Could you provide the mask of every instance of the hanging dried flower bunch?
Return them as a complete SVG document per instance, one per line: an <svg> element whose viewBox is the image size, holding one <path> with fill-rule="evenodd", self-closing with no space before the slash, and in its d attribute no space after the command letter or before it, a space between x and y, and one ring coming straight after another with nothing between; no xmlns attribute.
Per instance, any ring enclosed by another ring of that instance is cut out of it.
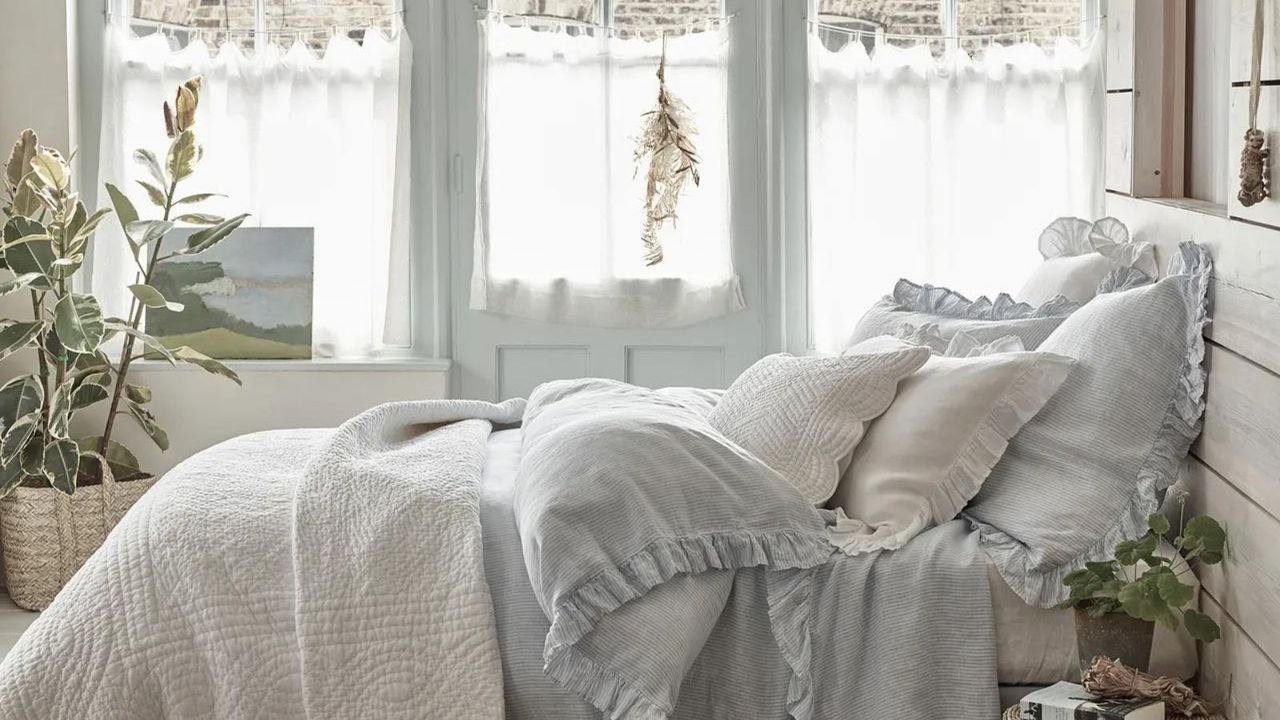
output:
<svg viewBox="0 0 1280 720"><path fill-rule="evenodd" d="M644 119L635 154L637 173L647 157L648 162L645 203L645 213L642 234L646 266L654 266L663 260L663 252L659 232L664 223L676 221L679 198L688 180L692 180L695 186L700 185L699 162L692 139L696 132L691 110L685 102L670 93L666 83L666 40L664 35L661 59L657 73L659 89L656 108L642 115Z"/></svg>
<svg viewBox="0 0 1280 720"><path fill-rule="evenodd" d="M1270 196L1269 181L1269 150L1266 146L1266 134L1257 128L1257 113L1260 95L1260 87L1264 21L1265 13L1263 0L1256 0L1254 21L1249 104L1249 126L1244 135L1244 147L1241 152L1240 187L1237 198L1244 207L1251 207Z"/></svg>

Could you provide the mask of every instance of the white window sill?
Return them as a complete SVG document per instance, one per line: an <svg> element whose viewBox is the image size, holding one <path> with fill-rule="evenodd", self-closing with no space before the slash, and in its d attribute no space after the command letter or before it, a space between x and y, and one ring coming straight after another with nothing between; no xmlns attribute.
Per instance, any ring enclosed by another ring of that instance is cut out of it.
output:
<svg viewBox="0 0 1280 720"><path fill-rule="evenodd" d="M359 360L318 358L309 360L227 360L222 362L236 372L314 372L329 373L352 372L407 372L444 373L450 371L452 360L445 358L396 358ZM199 367L185 363L171 365L165 360L135 360L130 367L144 372L159 371L200 371Z"/></svg>

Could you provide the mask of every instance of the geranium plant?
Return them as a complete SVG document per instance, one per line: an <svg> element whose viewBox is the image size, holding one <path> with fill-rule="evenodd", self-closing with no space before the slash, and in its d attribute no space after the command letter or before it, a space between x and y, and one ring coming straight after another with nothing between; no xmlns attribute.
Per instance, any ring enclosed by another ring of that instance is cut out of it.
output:
<svg viewBox="0 0 1280 720"><path fill-rule="evenodd" d="M1164 514L1156 513L1148 517L1148 531L1142 538L1117 543L1112 560L1090 563L1068 575L1063 581L1070 589L1070 596L1061 607L1078 607L1096 618L1121 611L1136 619L1157 622L1171 629L1177 629L1180 619L1193 638L1208 643L1220 638L1220 628L1210 617L1188 606L1193 597L1194 587L1182 580L1191 569L1174 570L1170 559L1156 553L1159 538L1170 532L1172 524ZM1172 544L1188 563L1216 564L1223 561L1227 534L1220 523L1210 516L1198 516L1185 521L1186 494L1178 495L1180 529Z"/></svg>
<svg viewBox="0 0 1280 720"><path fill-rule="evenodd" d="M131 416L162 451L168 448L168 437L149 408L151 389L127 381L130 364L138 357L137 342L171 363L189 363L240 382L233 371L189 347L168 348L139 329L146 308L162 307L179 312L182 306L169 302L148 283L158 263L175 256L202 252L227 236L245 220L245 214L228 219L180 209L213 197L210 193L179 194L179 186L191 176L202 154L193 131L201 79L195 77L179 88L173 108L164 102L163 115L170 142L164 161L145 149L134 154L151 179L139 182L163 216L157 220L142 220L130 199L114 185L105 186L114 208L89 212L73 186L70 165L58 151L41 145L35 132L27 129L18 139L6 165L2 206L5 217L0 261L15 277L0 284L0 296L25 291L30 297L31 318L0 320L0 359L27 348L35 351L36 372L16 377L0 387L0 498L22 484L51 487L70 495L79 483L100 481L104 461L118 480L143 475L133 452L111 437L117 415ZM128 287L134 298L128 318L105 317L97 297L72 289L99 226L114 209L138 269L138 281ZM106 425L102 435L72 437L72 418L77 412L110 400ZM165 254L163 245L167 234L179 223L203 226L187 238L184 246ZM122 352L117 359L106 353L107 342L123 335Z"/></svg>

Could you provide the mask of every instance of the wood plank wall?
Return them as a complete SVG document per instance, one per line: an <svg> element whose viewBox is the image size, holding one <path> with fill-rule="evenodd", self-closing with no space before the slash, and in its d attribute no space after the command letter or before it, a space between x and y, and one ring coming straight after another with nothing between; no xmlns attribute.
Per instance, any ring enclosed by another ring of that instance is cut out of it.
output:
<svg viewBox="0 0 1280 720"><path fill-rule="evenodd" d="M1235 200L1239 152L1245 127L1254 0L1232 0L1228 177L1232 181L1227 207L1132 196L1145 194L1134 182L1133 153L1117 154L1113 150L1147 142L1161 131L1147 131L1140 118L1111 97L1133 93L1115 92L1134 78L1135 51L1122 47L1137 27L1132 0L1111 0L1108 12L1109 41L1108 76L1109 100L1117 107L1109 113L1106 210L1126 223L1137 239L1157 244L1162 266L1178 243L1189 240L1208 245L1215 259L1215 278L1211 293L1213 323L1206 329L1209 376L1204 432L1194 447L1183 482L1192 495L1191 511L1212 514L1227 524L1231 548L1224 564L1198 570L1204 586L1200 608L1223 626L1223 639L1201 648L1201 690L1224 703L1224 713L1232 720L1280 719L1280 199L1272 198L1246 209ZM1280 163L1280 14L1280 0L1267 0L1266 44L1259 123Z"/></svg>

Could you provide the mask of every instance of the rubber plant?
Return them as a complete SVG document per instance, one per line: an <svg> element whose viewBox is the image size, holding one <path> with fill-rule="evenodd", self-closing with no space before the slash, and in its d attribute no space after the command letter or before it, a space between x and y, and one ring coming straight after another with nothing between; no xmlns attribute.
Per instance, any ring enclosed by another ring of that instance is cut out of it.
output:
<svg viewBox="0 0 1280 720"><path fill-rule="evenodd" d="M151 179L139 182L163 216L157 220L143 220L127 196L111 183L105 186L114 208L89 212L75 189L69 162L57 150L41 145L34 130L25 130L14 145L5 168L2 206L5 217L0 262L14 276L0 284L0 296L24 292L30 297L30 320L0 319L0 359L23 350L35 351L36 369L0 385L0 498L20 485L49 486L69 495L80 484L101 482L101 463L108 463L115 478L125 480L144 475L133 452L112 437L117 415L130 415L163 452L169 440L150 409L151 389L128 381L129 366L141 353L138 343L170 363L186 362L239 382L234 371L188 347L168 348L139 329L146 307L161 307L180 312L182 306L167 301L148 283L158 264L169 258L202 252L227 236L244 221L246 215L225 219L202 213L178 211L212 197L208 192L181 196L178 187L191 176L202 154L193 131L200 86L199 77L182 84L173 108L164 102L165 126L171 141L163 163L150 151L138 150L134 155ZM100 225L114 209L138 269L137 282L129 286L133 299L128 318L106 317L96 296L75 291L75 281ZM73 417L82 410L110 401L103 434L73 437ZM179 224L200 225L175 252L163 253L165 236ZM119 336L123 337L120 357L108 355L107 344Z"/></svg>
<svg viewBox="0 0 1280 720"><path fill-rule="evenodd" d="M1113 559L1090 563L1064 577L1064 584L1070 588L1070 596L1061 606L1083 608L1091 617L1099 618L1110 613L1123 612L1136 619L1161 623L1170 629L1177 629L1180 618L1191 637L1209 644L1220 637L1220 628L1210 617L1188 606L1193 597L1195 588L1180 578L1192 572L1189 564L1197 562L1212 565L1222 562L1226 549L1227 533L1217 520L1206 515L1185 520L1186 493L1178 492L1180 530L1172 543L1189 565L1180 571L1174 570L1170 559L1155 553L1160 538L1171 531L1171 523L1167 516L1158 512L1149 516L1147 532L1140 539L1123 541L1115 547Z"/></svg>

